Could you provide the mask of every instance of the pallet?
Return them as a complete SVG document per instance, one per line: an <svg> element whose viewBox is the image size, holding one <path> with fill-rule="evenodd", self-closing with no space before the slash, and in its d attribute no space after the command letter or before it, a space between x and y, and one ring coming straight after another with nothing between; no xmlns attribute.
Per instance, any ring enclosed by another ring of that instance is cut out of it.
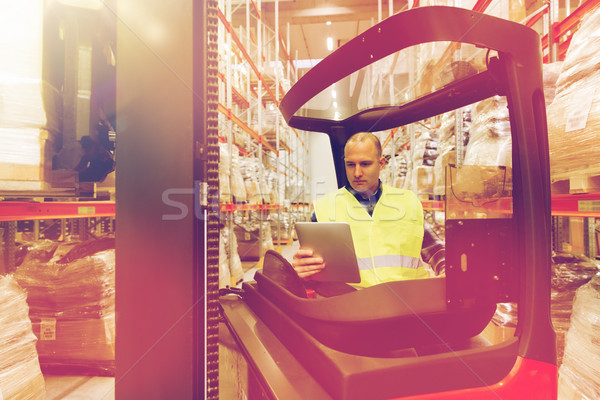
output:
<svg viewBox="0 0 600 400"><path fill-rule="evenodd" d="M0 197L15 198L19 198L70 197L78 197L93 198L99 200L110 200L115 201L115 173L113 172L102 182L78 182L78 176L77 172L64 170L56 170L46 173L46 180L0 180Z"/></svg>
<svg viewBox="0 0 600 400"><path fill-rule="evenodd" d="M569 175L565 174L557 175L552 177L551 194L572 194L595 193L600 192L600 170L595 172L574 172Z"/></svg>

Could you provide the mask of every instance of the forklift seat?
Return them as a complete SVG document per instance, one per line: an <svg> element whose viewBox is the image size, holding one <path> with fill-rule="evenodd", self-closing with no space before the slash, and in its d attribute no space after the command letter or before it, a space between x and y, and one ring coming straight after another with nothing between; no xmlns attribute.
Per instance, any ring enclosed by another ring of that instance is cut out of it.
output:
<svg viewBox="0 0 600 400"><path fill-rule="evenodd" d="M459 342L478 335L490 321L496 308L495 302L458 307L448 307L446 296L446 277L389 282L333 297L310 299L304 298L296 288L293 292L273 279L273 271L282 271L282 267L293 272L293 268L286 259L276 252L271 250L265 253L263 271L255 274L256 287L246 288L246 297L258 295L277 305L280 309L323 344L339 351L361 355L383 355L402 349L444 345Z"/></svg>

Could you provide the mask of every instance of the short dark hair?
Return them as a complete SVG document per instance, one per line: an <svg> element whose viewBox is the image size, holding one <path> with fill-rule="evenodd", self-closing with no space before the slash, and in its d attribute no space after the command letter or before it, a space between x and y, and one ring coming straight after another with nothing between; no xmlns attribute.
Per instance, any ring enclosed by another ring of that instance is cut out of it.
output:
<svg viewBox="0 0 600 400"><path fill-rule="evenodd" d="M348 147L348 146L353 144L360 143L368 141L372 142L375 146L377 153L377 157L381 159L382 153L382 149L380 141L377 136L376 136L371 132L358 132L350 137L346 143L344 149L344 156Z"/></svg>

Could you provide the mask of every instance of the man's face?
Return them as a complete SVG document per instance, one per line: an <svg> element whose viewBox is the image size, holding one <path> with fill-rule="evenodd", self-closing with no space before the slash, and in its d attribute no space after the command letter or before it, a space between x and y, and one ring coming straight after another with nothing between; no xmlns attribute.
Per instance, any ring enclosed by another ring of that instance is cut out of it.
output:
<svg viewBox="0 0 600 400"><path fill-rule="evenodd" d="M346 146L345 153L345 167L348 180L352 188L358 192L362 193L367 192L370 196L377 190L379 181L379 175L381 170L385 164L385 157L378 158L376 147L371 141L363 141Z"/></svg>

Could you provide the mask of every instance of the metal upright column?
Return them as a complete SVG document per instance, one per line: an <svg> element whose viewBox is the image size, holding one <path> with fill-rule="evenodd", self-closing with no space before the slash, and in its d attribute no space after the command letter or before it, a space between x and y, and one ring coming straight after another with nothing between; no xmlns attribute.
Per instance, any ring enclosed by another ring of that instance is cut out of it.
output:
<svg viewBox="0 0 600 400"><path fill-rule="evenodd" d="M264 168L263 159L263 140L262 111L263 104L262 101L262 94L263 90L262 85L262 77L260 74L257 78L257 86L258 100L257 113L258 135L260 140L258 146L258 152L259 166ZM257 16L257 65L258 71L263 71L262 52L263 29L260 12L261 12L261 1L259 0L256 3L258 15ZM265 211L261 208L258 212L259 220L259 257L262 257L264 250L263 239L264 233L263 224L265 217ZM264 174L259 174L259 192L263 199Z"/></svg>
<svg viewBox="0 0 600 400"><path fill-rule="evenodd" d="M277 194L278 207L277 208L277 242L280 247L281 245L281 206L282 200L279 195L279 175L280 153L280 112L276 111L276 156L275 179L275 190ZM279 106L280 93L279 88L280 83L279 78L279 70L278 68L280 60L279 41L279 1L275 0L275 38L274 42L275 46L275 92L276 102Z"/></svg>

